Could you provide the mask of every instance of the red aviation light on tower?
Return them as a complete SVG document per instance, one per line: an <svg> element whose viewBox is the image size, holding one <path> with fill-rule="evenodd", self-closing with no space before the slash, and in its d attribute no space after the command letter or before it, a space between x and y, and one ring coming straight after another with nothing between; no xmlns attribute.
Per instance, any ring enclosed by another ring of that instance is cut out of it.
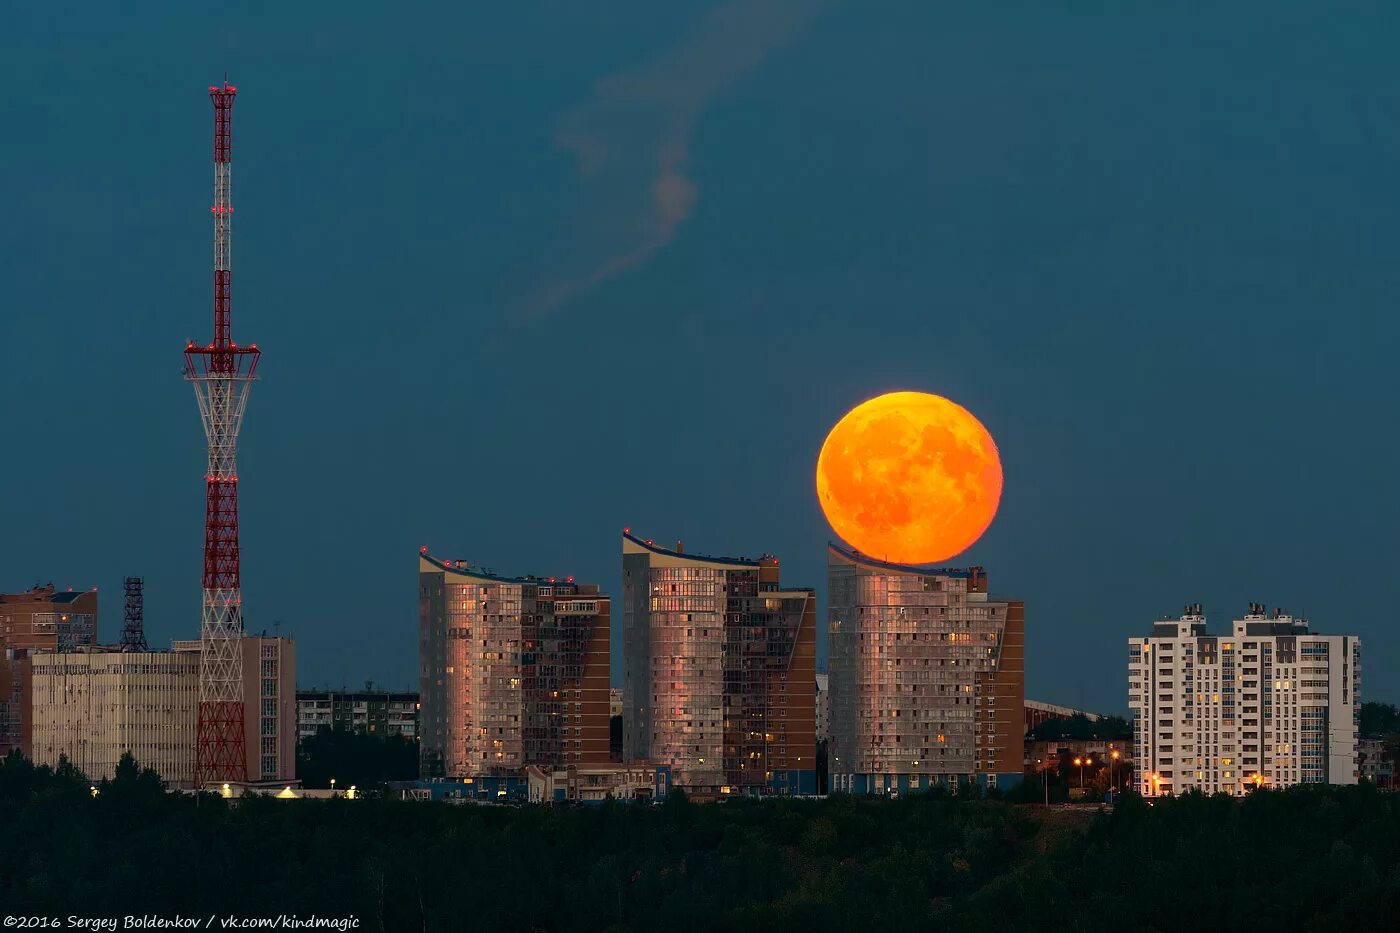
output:
<svg viewBox="0 0 1400 933"><path fill-rule="evenodd" d="M196 783L239 781L247 779L241 640L243 632L238 521L236 450L249 388L254 379L260 354L256 346L240 346L233 341L231 323L231 215L232 109L238 89L226 83L209 88L214 111L213 160L213 339L203 347L191 341L185 346L186 377L194 386L208 444L201 637L200 696L197 732Z"/></svg>

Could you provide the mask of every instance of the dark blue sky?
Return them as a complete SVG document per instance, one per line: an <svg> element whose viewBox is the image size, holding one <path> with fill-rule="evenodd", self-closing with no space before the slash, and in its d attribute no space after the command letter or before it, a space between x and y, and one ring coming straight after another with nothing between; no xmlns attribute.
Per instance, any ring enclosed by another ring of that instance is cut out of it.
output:
<svg viewBox="0 0 1400 933"><path fill-rule="evenodd" d="M416 548L517 573L574 574L619 594L621 526L702 552L780 554L788 583L825 589L825 535L810 476L824 432L852 404L895 387L944 393L979 415L999 443L1007 478L999 519L962 562L988 566L995 590L1027 600L1029 694L1050 701L1123 709L1125 639L1188 601L1203 601L1218 628L1255 600L1306 612L1317 627L1365 639L1364 696L1400 699L1395 618L1400 439L1395 434L1400 134L1400 8L1387 2L1210 4L772 0L557 2L496 4L243 4L56 13L45 3L11 8L0 41L0 590L42 581L103 588L103 637L119 633L121 575L145 574L151 640L197 635L205 447L191 390L179 378L183 342L210 334L210 85L227 73L240 90L235 116L234 331L265 351L242 439L241 481L247 623L296 635L301 683L416 682Z"/></svg>

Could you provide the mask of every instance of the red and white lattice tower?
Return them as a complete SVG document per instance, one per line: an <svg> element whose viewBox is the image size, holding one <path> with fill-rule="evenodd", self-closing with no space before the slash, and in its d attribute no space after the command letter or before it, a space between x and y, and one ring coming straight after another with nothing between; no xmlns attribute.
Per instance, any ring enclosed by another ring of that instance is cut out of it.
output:
<svg viewBox="0 0 1400 933"><path fill-rule="evenodd" d="M248 393L260 357L256 345L238 346L231 339L231 113L237 89L225 83L209 89L214 109L214 251L213 258L214 340L203 347L190 342L185 351L186 377L194 386L208 443L208 454L201 632L200 697L198 709L196 783L242 781L247 776L241 638L243 634L237 504L236 447Z"/></svg>

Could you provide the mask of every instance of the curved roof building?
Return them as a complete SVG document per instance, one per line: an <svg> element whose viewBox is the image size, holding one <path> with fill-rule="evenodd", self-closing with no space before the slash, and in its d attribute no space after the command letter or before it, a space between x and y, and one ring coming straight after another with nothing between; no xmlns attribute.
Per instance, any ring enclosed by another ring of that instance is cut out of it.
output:
<svg viewBox="0 0 1400 933"><path fill-rule="evenodd" d="M831 789L857 793L885 793L925 789L937 782L975 781L985 786L1009 787L1021 778L1023 759L1024 643L1024 602L988 597L987 577L981 568L939 569L883 562L833 543L828 546L829 585L830 733Z"/></svg>
<svg viewBox="0 0 1400 933"><path fill-rule="evenodd" d="M603 763L609 761L609 663L610 599L593 584L576 583L572 577L506 577L468 563L434 557L425 548L420 551L420 634L421 752L423 777L478 778L520 778L524 767L533 763L549 767Z"/></svg>
<svg viewBox="0 0 1400 933"><path fill-rule="evenodd" d="M680 544L670 550L625 531L622 540L624 587L624 755L629 760L645 760L670 767L673 783L703 797L714 794L815 793L815 596L810 590L781 588L777 558L713 557L685 553Z"/></svg>

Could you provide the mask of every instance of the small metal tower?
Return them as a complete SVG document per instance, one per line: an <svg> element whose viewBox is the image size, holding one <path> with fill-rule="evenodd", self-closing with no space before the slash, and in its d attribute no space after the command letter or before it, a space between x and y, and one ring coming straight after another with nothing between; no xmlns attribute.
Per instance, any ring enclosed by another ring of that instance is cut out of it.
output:
<svg viewBox="0 0 1400 933"><path fill-rule="evenodd" d="M144 631L143 577L124 577L125 596L124 625L122 634L121 649L123 653L134 652L144 652L149 650Z"/></svg>
<svg viewBox="0 0 1400 933"><path fill-rule="evenodd" d="M225 84L208 88L214 109L214 202L211 209L214 227L213 261L214 337L207 345L187 344L185 376L194 386L208 444L201 640L200 693L197 730L196 780L199 785L213 781L242 781L247 777L241 644L243 632L238 531L236 449L248 393L260 357L256 345L238 346L231 338L231 113L237 89Z"/></svg>

